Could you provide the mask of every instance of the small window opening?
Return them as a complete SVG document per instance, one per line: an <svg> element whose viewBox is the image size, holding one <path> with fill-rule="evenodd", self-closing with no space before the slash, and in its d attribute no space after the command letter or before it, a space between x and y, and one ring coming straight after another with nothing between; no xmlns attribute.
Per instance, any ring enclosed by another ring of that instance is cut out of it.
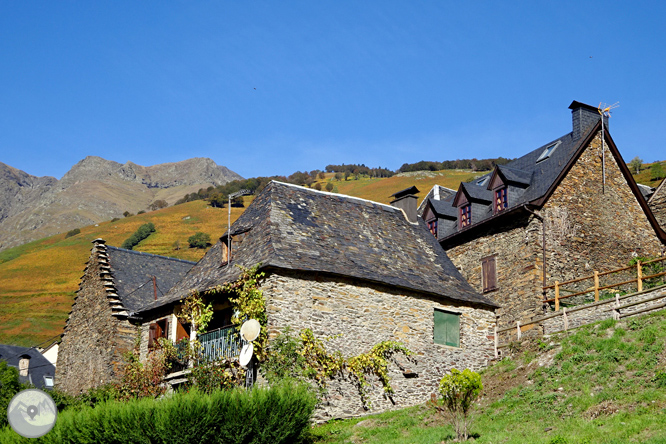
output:
<svg viewBox="0 0 666 444"><path fill-rule="evenodd" d="M542 161L548 159L559 145L561 141L558 141L546 147L542 153L536 161L537 163Z"/></svg>
<svg viewBox="0 0 666 444"><path fill-rule="evenodd" d="M437 238L437 219L435 219L426 223L430 232Z"/></svg>
<svg viewBox="0 0 666 444"><path fill-rule="evenodd" d="M495 191L495 214L507 208L508 204L507 195L507 188L503 187Z"/></svg>
<svg viewBox="0 0 666 444"><path fill-rule="evenodd" d="M49 388L53 388L54 386L54 377L52 376L44 376L44 387Z"/></svg>
<svg viewBox="0 0 666 444"><path fill-rule="evenodd" d="M482 264L482 279L483 293L487 292L492 291L497 289L496 260L496 256L489 256L481 260Z"/></svg>
<svg viewBox="0 0 666 444"><path fill-rule="evenodd" d="M471 204L466 204L468 205L461 206L460 209L460 228L464 228L470 225L471 225Z"/></svg>

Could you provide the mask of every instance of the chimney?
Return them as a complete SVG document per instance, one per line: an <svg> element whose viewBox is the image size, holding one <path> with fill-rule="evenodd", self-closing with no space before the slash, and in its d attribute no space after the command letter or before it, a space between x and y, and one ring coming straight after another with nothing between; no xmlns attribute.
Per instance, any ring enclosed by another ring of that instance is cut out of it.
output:
<svg viewBox="0 0 666 444"><path fill-rule="evenodd" d="M582 137L585 133L587 131L599 121L600 116L598 108L577 101L573 101L569 107L572 111L573 138L575 142ZM608 128L608 117L604 117L604 124L605 128Z"/></svg>
<svg viewBox="0 0 666 444"><path fill-rule="evenodd" d="M397 192L392 195L394 199L391 203L392 206L402 209L404 212L408 221L412 223L417 223L417 199L416 195L420 191L414 186Z"/></svg>

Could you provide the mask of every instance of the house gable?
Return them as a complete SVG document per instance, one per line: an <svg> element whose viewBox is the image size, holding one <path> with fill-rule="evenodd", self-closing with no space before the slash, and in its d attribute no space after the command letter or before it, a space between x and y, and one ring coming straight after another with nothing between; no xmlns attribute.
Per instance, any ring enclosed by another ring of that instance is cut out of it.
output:
<svg viewBox="0 0 666 444"><path fill-rule="evenodd" d="M662 230L666 230L666 180L665 178L657 188L650 198L648 204L657 221L662 229Z"/></svg>

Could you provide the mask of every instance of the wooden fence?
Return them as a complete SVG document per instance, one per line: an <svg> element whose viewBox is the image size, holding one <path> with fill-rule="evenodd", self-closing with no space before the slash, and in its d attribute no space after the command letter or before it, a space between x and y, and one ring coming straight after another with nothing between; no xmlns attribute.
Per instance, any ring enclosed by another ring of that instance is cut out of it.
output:
<svg viewBox="0 0 666 444"><path fill-rule="evenodd" d="M569 329L569 315L586 310L604 310L611 313L613 319L618 319L666 307L666 285L661 285L644 291L644 281L653 280L666 275L666 271L660 271L659 263L666 262L666 257L656 259L644 262L637 261L636 266L625 267L601 273L595 271L592 275L560 283L556 281L554 285L543 287L545 292L549 290L554 290L554 297L543 299L547 303L554 302L555 312L541 317L535 318L524 324L518 320L514 326L499 329L495 325L494 340L495 357L499 358L499 349L507 347L511 341L499 345L499 334L514 331L516 339L520 340L526 327L541 325L557 317L562 317L562 327L560 331ZM560 307L560 300L594 293L594 302L574 307ZM625 277L619 282L600 284L600 279L612 277L624 272ZM609 289L618 289L618 293L611 298L600 300L600 292ZM562 287L576 283L579 287L586 280L592 281L592 286L583 286L583 290L569 290ZM578 320L576 327L600 320L594 316L587 316L587 320ZM650 304L649 307L622 313L623 310L637 306L641 304ZM621 296L619 294L620 289L627 291L628 287L636 288L635 292ZM631 273L635 268L636 276L628 281L625 274ZM644 273L646 268L659 271L648 275ZM658 294L641 300L642 295L649 294L654 292ZM570 293L562 296L562 291ZM660 300L664 302L654 303Z"/></svg>

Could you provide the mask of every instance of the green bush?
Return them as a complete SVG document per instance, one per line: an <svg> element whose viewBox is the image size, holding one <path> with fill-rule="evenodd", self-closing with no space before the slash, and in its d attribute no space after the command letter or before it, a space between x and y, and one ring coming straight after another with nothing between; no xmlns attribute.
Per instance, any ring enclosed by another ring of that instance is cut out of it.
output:
<svg viewBox="0 0 666 444"><path fill-rule="evenodd" d="M0 413L0 429L8 424L6 412L13 396L23 388L19 382L19 374L17 369L8 365L6 361L0 361ZM0 442L4 442L1 439Z"/></svg>
<svg viewBox="0 0 666 444"><path fill-rule="evenodd" d="M481 392L483 388L481 376L477 373L467 369L461 372L453 367L450 374L443 377L440 382L439 389L442 399L444 407L449 411L457 436L457 440L467 440L468 436L468 430L471 422L469 414L474 402Z"/></svg>
<svg viewBox="0 0 666 444"><path fill-rule="evenodd" d="M156 231L153 223L148 223L140 226L135 233L134 233L127 239L122 243L121 248L130 250L140 242L148 237L152 233Z"/></svg>
<svg viewBox="0 0 666 444"><path fill-rule="evenodd" d="M663 167L662 167L661 163L656 163L652 165L651 170L651 180L660 180L666 177L666 174Z"/></svg>
<svg viewBox="0 0 666 444"><path fill-rule="evenodd" d="M210 243L210 235L202 232L198 232L188 238L188 242L191 248L206 248Z"/></svg>
<svg viewBox="0 0 666 444"><path fill-rule="evenodd" d="M65 238L68 238L76 235L80 233L82 231L78 228L74 228L76 229L71 230L66 233Z"/></svg>
<svg viewBox="0 0 666 444"><path fill-rule="evenodd" d="M85 407L67 410L60 414L53 430L36 442L45 443L159 443L277 443L301 443L308 439L311 418L316 402L316 396L304 385L282 384L269 389L256 388L249 391L242 389L217 391L208 396L197 391L175 394L170 397L159 399L145 399L128 402L110 401L98 404L95 408ZM8 428L0 433L0 442L27 442Z"/></svg>

